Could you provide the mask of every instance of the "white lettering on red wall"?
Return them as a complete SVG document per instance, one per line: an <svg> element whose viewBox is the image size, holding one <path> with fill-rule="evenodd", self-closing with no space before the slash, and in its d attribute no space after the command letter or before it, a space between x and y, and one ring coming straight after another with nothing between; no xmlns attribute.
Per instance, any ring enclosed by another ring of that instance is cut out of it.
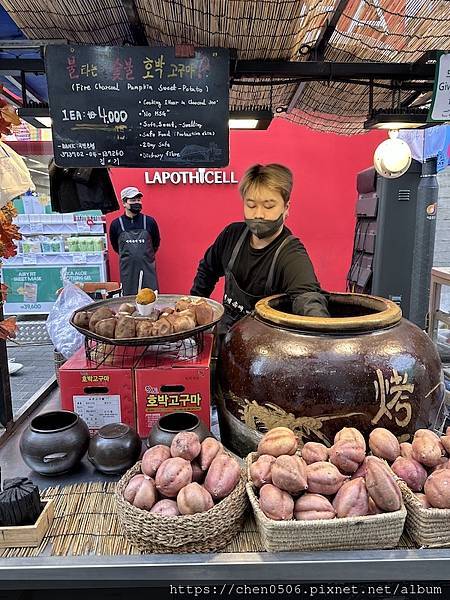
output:
<svg viewBox="0 0 450 600"><path fill-rule="evenodd" d="M156 171L152 173L145 171L144 178L146 184L165 184L170 183L176 185L181 184L237 184L238 182L233 171L207 170L204 168L200 168L194 171Z"/></svg>

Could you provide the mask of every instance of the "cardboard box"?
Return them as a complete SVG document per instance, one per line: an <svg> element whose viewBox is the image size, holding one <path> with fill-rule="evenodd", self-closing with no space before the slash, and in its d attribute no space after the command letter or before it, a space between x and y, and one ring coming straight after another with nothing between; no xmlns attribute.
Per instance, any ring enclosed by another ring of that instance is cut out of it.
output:
<svg viewBox="0 0 450 600"><path fill-rule="evenodd" d="M95 432L105 424L116 422L122 422L136 430L133 372L132 368L119 368L112 366L97 367L86 359L85 349L81 347L60 369L60 391L62 408L73 411L80 415L87 424L91 432Z"/></svg>
<svg viewBox="0 0 450 600"><path fill-rule="evenodd" d="M151 356L145 357L134 371L137 423L138 434L142 437L146 437L153 426L161 416L178 410L194 413L210 428L210 404L211 400L210 379L210 365L213 342L212 334L205 334L203 351L196 357L189 360L182 360L171 357L169 353L158 356L157 367Z"/></svg>

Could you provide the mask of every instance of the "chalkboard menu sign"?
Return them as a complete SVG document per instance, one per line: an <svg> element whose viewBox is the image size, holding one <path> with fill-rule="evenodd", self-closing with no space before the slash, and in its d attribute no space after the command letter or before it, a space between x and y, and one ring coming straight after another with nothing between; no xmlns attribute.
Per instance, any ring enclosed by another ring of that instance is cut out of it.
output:
<svg viewBox="0 0 450 600"><path fill-rule="evenodd" d="M46 69L49 93L50 114L52 119L54 155L56 164L63 167L218 167L229 165L228 135L229 101L229 50L217 48L198 48L193 58L177 58L173 47L112 47L47 45L46 56Z"/></svg>

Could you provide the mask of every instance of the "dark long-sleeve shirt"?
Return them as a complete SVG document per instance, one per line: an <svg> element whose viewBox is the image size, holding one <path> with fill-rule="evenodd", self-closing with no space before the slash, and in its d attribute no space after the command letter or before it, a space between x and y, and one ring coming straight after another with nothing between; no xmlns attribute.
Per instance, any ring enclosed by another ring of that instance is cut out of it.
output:
<svg viewBox="0 0 450 600"><path fill-rule="evenodd" d="M312 314L304 305L303 301L296 310L296 298L308 292L314 303L318 300L325 312L319 310L320 316L326 316L326 301L314 271L312 264L305 248L299 239L295 238L285 245L279 255L275 267L272 293L287 293L294 302L293 310L297 313ZM254 249L250 243L250 236L246 239L236 259L233 269L233 273L239 286L247 293L257 296L264 295L268 275L274 255L278 247L285 238L291 234L290 230L285 226L281 234L267 246L261 249ZM191 292L192 295L209 297L220 277L224 276L226 268L230 260L232 252L240 236L246 227L245 223L240 222L231 224L224 229L213 244L209 247L199 265Z"/></svg>
<svg viewBox="0 0 450 600"><path fill-rule="evenodd" d="M158 226L154 218L147 215L146 218L146 228L151 237L153 247L155 254L160 245L160 234ZM141 213L132 218L129 217L125 214L122 215L122 219L125 231L144 229L144 221L143 214ZM122 229L120 225L119 218L113 220L110 226L109 234L112 247L117 252L119 252L118 240Z"/></svg>

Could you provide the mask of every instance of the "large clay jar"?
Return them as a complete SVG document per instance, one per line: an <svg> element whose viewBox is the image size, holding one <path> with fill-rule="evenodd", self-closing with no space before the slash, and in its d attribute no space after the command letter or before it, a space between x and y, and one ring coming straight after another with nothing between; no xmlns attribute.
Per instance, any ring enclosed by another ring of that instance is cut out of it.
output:
<svg viewBox="0 0 450 600"><path fill-rule="evenodd" d="M33 419L30 425L24 432L20 441L20 449L23 460L33 470L43 475L51 476L61 474L70 471L80 462L88 447L89 441L89 429L85 422L74 412L61 410L43 413Z"/></svg>
<svg viewBox="0 0 450 600"><path fill-rule="evenodd" d="M137 433L127 425L122 423L113 423L102 426L90 441L88 449L88 459L95 467L99 471L105 474L110 475L121 473L125 471L136 463L140 456L142 448L142 443Z"/></svg>
<svg viewBox="0 0 450 600"><path fill-rule="evenodd" d="M149 448L156 445L163 445L170 446L174 437L181 431L187 431L194 432L198 435L200 442L209 437L214 437L206 425L195 414L181 411L177 411L162 416L152 428L147 439L147 445Z"/></svg>
<svg viewBox="0 0 450 600"><path fill-rule="evenodd" d="M219 362L219 413L222 442L241 456L254 450L262 434L273 427L284 426L291 428L299 437L300 446L309 441L322 442L330 446L337 431L343 427L356 427L366 434L376 427L387 427L402 441L410 440L416 429L436 426L441 417L444 389L439 356L429 337L415 325L402 317L400 308L393 302L376 297L357 294L331 294L329 304L331 318L305 317L291 314L288 296L272 296L257 303L255 311L235 324L225 338Z"/></svg>

